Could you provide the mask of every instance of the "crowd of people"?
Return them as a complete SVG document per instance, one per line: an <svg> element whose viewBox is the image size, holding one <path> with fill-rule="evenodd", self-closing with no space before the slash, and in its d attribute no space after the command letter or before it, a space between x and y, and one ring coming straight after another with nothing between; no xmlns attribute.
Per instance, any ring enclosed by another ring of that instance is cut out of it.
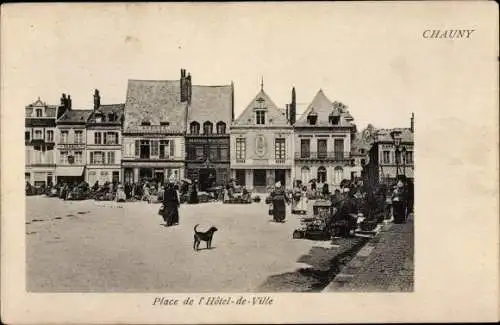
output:
<svg viewBox="0 0 500 325"><path fill-rule="evenodd" d="M329 192L328 184L318 184L314 181L307 184L296 183L291 191L285 191L279 181L271 191L266 203L270 204L270 212L275 222L284 222L286 215L286 205L291 204L291 213L307 213L312 210L310 206L319 200L329 201L330 206L330 213L326 224L333 234L339 232L337 228L347 229L352 234L361 221L365 220L379 222L386 220L396 223L405 223L408 215L413 212L413 181L406 179L400 179L391 186L381 185L374 187L369 187L360 179L344 180L339 189L335 189L333 193Z"/></svg>

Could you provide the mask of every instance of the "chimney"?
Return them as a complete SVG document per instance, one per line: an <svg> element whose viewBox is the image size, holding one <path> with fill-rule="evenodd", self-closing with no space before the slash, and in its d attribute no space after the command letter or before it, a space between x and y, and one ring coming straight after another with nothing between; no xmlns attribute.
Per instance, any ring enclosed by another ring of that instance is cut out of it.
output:
<svg viewBox="0 0 500 325"><path fill-rule="evenodd" d="M187 101L189 105L191 103L192 91L192 85L191 76L189 72L186 78L186 85Z"/></svg>
<svg viewBox="0 0 500 325"><path fill-rule="evenodd" d="M59 108L57 114L57 119L58 119L66 112L67 108L67 99L65 94L63 93L61 97L60 102Z"/></svg>
<svg viewBox="0 0 500 325"><path fill-rule="evenodd" d="M289 120L291 125L294 125L296 120L296 96L295 87L293 87L292 90L292 100L290 105Z"/></svg>
<svg viewBox="0 0 500 325"><path fill-rule="evenodd" d="M100 106L100 101L101 99L100 94L98 89L95 89L94 96L94 110L97 110L101 105Z"/></svg>
<svg viewBox="0 0 500 325"><path fill-rule="evenodd" d="M180 88L180 101L182 102L186 102L187 100L187 84L186 75L186 71L185 69L181 69Z"/></svg>
<svg viewBox="0 0 500 325"><path fill-rule="evenodd" d="M290 105L288 104L286 104L286 110L285 108L286 114L286 120L289 121L289 111Z"/></svg>
<svg viewBox="0 0 500 325"><path fill-rule="evenodd" d="M67 109L70 110L72 109L72 100L70 95L68 95L67 100Z"/></svg>
<svg viewBox="0 0 500 325"><path fill-rule="evenodd" d="M234 83L235 82L231 81L231 112L232 120L233 122L235 118L234 105Z"/></svg>
<svg viewBox="0 0 500 325"><path fill-rule="evenodd" d="M411 120L410 129L413 134L414 132L414 113L413 112L411 116Z"/></svg>

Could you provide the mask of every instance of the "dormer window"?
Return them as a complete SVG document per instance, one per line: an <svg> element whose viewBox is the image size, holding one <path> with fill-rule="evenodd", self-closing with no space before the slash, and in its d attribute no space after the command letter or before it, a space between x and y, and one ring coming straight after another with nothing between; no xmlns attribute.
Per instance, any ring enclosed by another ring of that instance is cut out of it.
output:
<svg viewBox="0 0 500 325"><path fill-rule="evenodd" d="M218 122L216 126L217 128L217 134L225 134L226 132L226 124L223 122Z"/></svg>
<svg viewBox="0 0 500 325"><path fill-rule="evenodd" d="M96 114L95 119L96 122L98 123L102 122L102 115L100 114Z"/></svg>
<svg viewBox="0 0 500 325"><path fill-rule="evenodd" d="M333 125L338 125L340 121L340 113L339 115L338 111L334 110L329 116L329 123Z"/></svg>
<svg viewBox="0 0 500 325"><path fill-rule="evenodd" d="M141 126L149 126L152 124L148 121L142 121L141 124Z"/></svg>
<svg viewBox="0 0 500 325"><path fill-rule="evenodd" d="M310 125L315 125L317 124L317 120L318 116L316 112L314 110L314 108L313 108L307 117L307 120Z"/></svg>
<svg viewBox="0 0 500 325"><path fill-rule="evenodd" d="M213 132L213 124L210 122L208 121L203 124L203 128L204 134L212 134Z"/></svg>
<svg viewBox="0 0 500 325"><path fill-rule="evenodd" d="M191 122L190 125L190 133L193 134L199 134L200 132L200 124L197 122Z"/></svg>
<svg viewBox="0 0 500 325"><path fill-rule="evenodd" d="M163 126L169 126L170 125L169 122L165 121L160 122L160 125Z"/></svg>
<svg viewBox="0 0 500 325"><path fill-rule="evenodd" d="M42 109L37 109L35 110L36 116L37 117L41 117L43 116L43 112Z"/></svg>
<svg viewBox="0 0 500 325"><path fill-rule="evenodd" d="M109 115L108 113L108 121L111 122L115 121L115 115L114 113L110 113Z"/></svg>

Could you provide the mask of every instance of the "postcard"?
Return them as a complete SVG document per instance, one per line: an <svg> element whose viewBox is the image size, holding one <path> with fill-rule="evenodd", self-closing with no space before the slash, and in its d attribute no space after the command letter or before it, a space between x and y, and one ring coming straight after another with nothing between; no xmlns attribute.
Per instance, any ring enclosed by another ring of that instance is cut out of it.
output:
<svg viewBox="0 0 500 325"><path fill-rule="evenodd" d="M498 6L491 1L402 2L320 2L8 4L2 6L1 110L2 321L9 324L108 323L151 324L460 322L499 320L498 173L499 51Z"/></svg>

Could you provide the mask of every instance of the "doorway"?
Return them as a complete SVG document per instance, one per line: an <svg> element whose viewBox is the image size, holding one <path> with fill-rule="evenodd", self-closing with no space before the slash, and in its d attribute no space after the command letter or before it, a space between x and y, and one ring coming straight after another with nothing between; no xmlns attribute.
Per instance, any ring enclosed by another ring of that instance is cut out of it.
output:
<svg viewBox="0 0 500 325"><path fill-rule="evenodd" d="M141 168L139 171L139 176L140 180L147 179L152 179L153 175L153 172L151 168Z"/></svg>
<svg viewBox="0 0 500 325"><path fill-rule="evenodd" d="M236 182L237 184L242 186L246 186L246 170L242 169L238 169L235 174Z"/></svg>
<svg viewBox="0 0 500 325"><path fill-rule="evenodd" d="M164 171L155 171L154 174L154 180L158 183L163 183L164 181Z"/></svg>
<svg viewBox="0 0 500 325"><path fill-rule="evenodd" d="M275 171L275 182L280 182L282 186L282 187L286 188L286 170L280 169L276 170Z"/></svg>
<svg viewBox="0 0 500 325"><path fill-rule="evenodd" d="M212 168L207 168L203 169L200 169L199 174L199 191L203 191L216 185L216 170Z"/></svg>

